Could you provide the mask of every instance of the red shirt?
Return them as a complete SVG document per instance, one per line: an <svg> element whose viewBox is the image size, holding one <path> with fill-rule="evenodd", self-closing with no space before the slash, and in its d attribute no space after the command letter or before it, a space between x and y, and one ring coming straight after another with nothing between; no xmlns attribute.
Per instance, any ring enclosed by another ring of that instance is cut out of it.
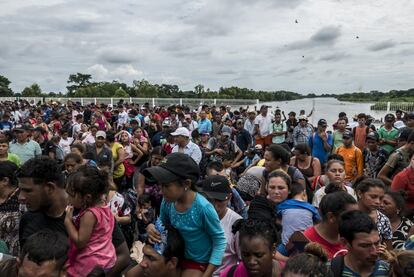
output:
<svg viewBox="0 0 414 277"><path fill-rule="evenodd" d="M391 185L391 189L394 191L399 191L403 190L407 193L406 204L408 208L413 209L414 209L414 171L412 166L409 166L400 172L394 177Z"/></svg>
<svg viewBox="0 0 414 277"><path fill-rule="evenodd" d="M346 247L342 244L341 243L333 244L329 242L322 237L320 235L316 230L314 226L313 226L304 231L304 235L311 241L320 244L327 253L329 257L329 259L331 259L337 256L341 256L346 254L348 252L347 251Z"/></svg>

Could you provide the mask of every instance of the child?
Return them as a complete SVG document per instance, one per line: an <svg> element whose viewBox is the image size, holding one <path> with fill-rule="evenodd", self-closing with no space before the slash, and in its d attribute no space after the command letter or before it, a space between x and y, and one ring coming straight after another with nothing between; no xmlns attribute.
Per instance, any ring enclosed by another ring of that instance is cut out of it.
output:
<svg viewBox="0 0 414 277"><path fill-rule="evenodd" d="M320 217L317 209L313 206L307 202L307 196L305 187L301 184L297 183L293 183L291 186L291 199L286 200L281 203L277 206L277 214L282 217L282 224L283 228L282 235L282 242L285 246L288 241L291 235L296 231L303 231L312 226L316 222L320 221Z"/></svg>
<svg viewBox="0 0 414 277"><path fill-rule="evenodd" d="M150 195L144 193L139 197L137 205L136 213L138 220L137 224L139 240L143 242L145 242L147 237L146 228L149 224L154 223L155 217L155 211L151 206L151 200Z"/></svg>
<svg viewBox="0 0 414 277"><path fill-rule="evenodd" d="M232 185L233 187L236 183L237 179L237 175L235 171L233 170L232 165L234 161L235 157L234 154L224 154L223 157L223 161L222 161L224 173L227 178L229 178Z"/></svg>
<svg viewBox="0 0 414 277"><path fill-rule="evenodd" d="M166 156L166 162L157 166L148 168L142 173L153 176L162 187L163 199L160 212L160 218L163 224L171 225L178 230L185 242L185 259L181 264L183 277L202 277L211 276L217 266L221 265L226 245L226 241L223 229L221 226L217 213L211 203L200 194L196 192L195 185L200 176L199 167L190 156L182 153L174 153ZM150 242L161 242L161 236L153 224L147 226L148 237Z"/></svg>
<svg viewBox="0 0 414 277"><path fill-rule="evenodd" d="M106 271L110 270L115 264L116 258L115 248L112 243L112 234L114 226L114 217L110 209L106 204L104 200L107 193L109 185L107 173L101 171L95 167L89 166L81 166L78 171L69 176L67 184L67 191L71 205L67 207L65 219L64 223L70 239L70 249L68 255L68 276L86 276L93 270L95 266L100 266ZM81 209L79 215L73 218L73 208Z"/></svg>

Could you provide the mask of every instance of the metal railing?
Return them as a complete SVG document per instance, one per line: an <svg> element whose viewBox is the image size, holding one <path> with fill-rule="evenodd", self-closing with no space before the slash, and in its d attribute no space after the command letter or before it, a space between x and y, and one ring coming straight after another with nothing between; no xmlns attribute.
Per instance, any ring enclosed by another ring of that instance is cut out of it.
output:
<svg viewBox="0 0 414 277"><path fill-rule="evenodd" d="M84 105L92 103L97 104L108 104L115 105L121 100L132 103L139 103L141 104L148 103L153 106L168 106L176 104L189 106L192 107L197 107L204 104L211 105L221 106L222 105L228 105L236 107L238 106L259 105L259 99L209 99L187 98L137 98L133 97L117 98L116 97L110 98L93 98L61 97L0 97L0 101L14 101L19 99L23 99L33 103L54 101L66 104L69 101L82 103L80 105Z"/></svg>
<svg viewBox="0 0 414 277"><path fill-rule="evenodd" d="M378 102L376 103L370 107L371 110L382 111L386 111L387 113L391 112L395 112L397 110L401 110L407 112L414 112L414 103L412 102Z"/></svg>

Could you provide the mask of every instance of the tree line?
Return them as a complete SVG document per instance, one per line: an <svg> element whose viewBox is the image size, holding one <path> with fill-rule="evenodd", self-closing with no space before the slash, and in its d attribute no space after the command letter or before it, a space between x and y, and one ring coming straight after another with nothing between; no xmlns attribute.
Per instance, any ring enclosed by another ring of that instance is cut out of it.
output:
<svg viewBox="0 0 414 277"><path fill-rule="evenodd" d="M131 85L117 81L107 82L94 82L90 74L77 73L75 74L70 74L67 81L66 92L43 92L39 85L35 83L30 86L26 87L20 92L13 92L10 87L11 81L6 77L0 75L0 97L10 97L8 96L23 97L106 97L127 98L131 97L146 98L194 98L217 99L257 99L263 102L297 100L295 99L322 97L333 97L343 101L363 101L367 102L384 101L414 101L414 89L404 90L394 90L387 92L372 91L367 93L359 92L340 94L325 94L317 95L313 93L305 95L289 91L268 91L254 90L246 88L240 88L235 86L229 87L221 87L218 91L214 91L207 88L200 84L195 86L193 90L181 90L177 85L169 84L154 84L145 79L139 80L134 80Z"/></svg>

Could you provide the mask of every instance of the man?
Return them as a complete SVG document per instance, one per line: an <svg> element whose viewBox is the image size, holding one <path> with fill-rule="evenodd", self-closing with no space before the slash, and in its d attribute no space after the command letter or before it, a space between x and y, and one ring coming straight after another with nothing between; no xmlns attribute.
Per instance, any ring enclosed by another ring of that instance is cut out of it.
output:
<svg viewBox="0 0 414 277"><path fill-rule="evenodd" d="M247 112L248 116L244 123L244 129L248 131L252 138L254 138L256 134L255 133L255 125L256 111L252 109L249 109Z"/></svg>
<svg viewBox="0 0 414 277"><path fill-rule="evenodd" d="M260 113L255 119L256 144L260 144L265 148L266 146L271 144L271 140L272 136L270 136L271 130L272 121L271 117L268 113L268 106L264 105L260 107Z"/></svg>
<svg viewBox="0 0 414 277"><path fill-rule="evenodd" d="M94 161L95 161L99 168L100 167L105 167L103 166L109 167L111 170L113 166L112 150L107 147L105 143L106 141L106 133L103 131L98 131L96 134L95 143L86 145L86 152L89 157Z"/></svg>
<svg viewBox="0 0 414 277"><path fill-rule="evenodd" d="M190 114L186 114L184 117L185 124L189 127L186 127L189 129L190 133L197 129L198 129L198 123L192 119L191 115ZM183 127L185 126L180 126Z"/></svg>
<svg viewBox="0 0 414 277"><path fill-rule="evenodd" d="M338 154L342 156L344 160L346 176L345 180L353 183L357 178L363 175L364 163L363 156L361 150L356 147L353 143L353 139L351 131L346 130L343 134L343 145L338 147L336 150L336 154Z"/></svg>
<svg viewBox="0 0 414 277"><path fill-rule="evenodd" d="M352 130L354 139L355 146L359 148L362 151L364 149L366 140L366 135L371 131L369 127L369 126L366 125L367 118L366 114L362 113L359 113L357 117L358 126L353 128Z"/></svg>
<svg viewBox="0 0 414 277"><path fill-rule="evenodd" d="M366 147L363 152L365 168L365 175L371 178L376 178L379 172L386 162L388 158L388 152L383 149L379 147L379 140L378 135L374 132L370 132L367 136L366 143Z"/></svg>
<svg viewBox="0 0 414 277"><path fill-rule="evenodd" d="M212 131L212 125L211 121L207 118L207 114L205 110L202 110L199 115L200 116L200 120L198 122L198 128L199 134L206 133L211 133Z"/></svg>
<svg viewBox="0 0 414 277"><path fill-rule="evenodd" d="M160 243L152 245L148 243L143 246L143 258L140 263L128 271L125 275L127 277L140 277L144 276L159 277L181 277L181 263L184 259L185 246L184 241L179 232L170 226L165 232L164 240Z"/></svg>
<svg viewBox="0 0 414 277"><path fill-rule="evenodd" d="M341 118L340 117L336 123L336 128L333 134L333 145L334 151L343 144L343 135L346 129L347 123L345 119Z"/></svg>
<svg viewBox="0 0 414 277"><path fill-rule="evenodd" d="M175 132L171 133L171 136L173 136L175 141L175 145L172 150L172 154L177 152L186 154L192 158L197 164L199 164L202 158L202 153L198 145L197 145L191 141L190 140L190 133L188 129L184 127L179 127L181 128L177 128Z"/></svg>
<svg viewBox="0 0 414 277"><path fill-rule="evenodd" d="M274 123L270 126L272 126L270 132L272 133L270 134L272 137L272 143L277 144L285 144L285 141L287 133L287 127L285 122L282 122L280 113L276 113L274 117Z"/></svg>
<svg viewBox="0 0 414 277"><path fill-rule="evenodd" d="M348 119L346 113L344 112L340 112L338 115L338 119L336 123L333 124L333 129L336 130L338 129L338 122L341 120L345 120L345 126L348 122Z"/></svg>
<svg viewBox="0 0 414 277"><path fill-rule="evenodd" d="M339 223L339 234L343 243L347 246L348 252L345 256L340 256L333 259L331 263L331 268L335 276L344 276L351 277L370 276L374 277L389 276L389 264L379 258L380 246L380 239L376 224L373 221L369 215L361 211L348 211L341 215Z"/></svg>
<svg viewBox="0 0 414 277"><path fill-rule="evenodd" d="M393 114L387 114L384 119L385 119L385 124L381 127L379 128L377 132L379 136L379 143L381 148L385 150L388 154L391 154L395 149L397 145L397 138L399 133L398 129L393 126L394 122L395 122L395 118Z"/></svg>
<svg viewBox="0 0 414 277"><path fill-rule="evenodd" d="M309 139L308 144L309 146L312 150L312 156L318 158L322 166L326 163L329 154L331 150L333 144L333 140L332 135L326 132L327 127L327 123L325 119L319 119L318 124L317 130Z"/></svg>
<svg viewBox="0 0 414 277"><path fill-rule="evenodd" d="M292 111L288 113L288 119L286 120L287 130L288 132L286 140L286 141L291 149L294 145L294 140L293 135L294 129L298 124L298 122L296 118L296 113ZM283 111L282 113L285 120L285 116ZM306 118L306 116L303 117Z"/></svg>
<svg viewBox="0 0 414 277"><path fill-rule="evenodd" d="M81 126L84 121L84 118L82 114L77 114L75 117L75 122L72 126L72 136L74 139L74 140L78 139L79 134L81 131Z"/></svg>
<svg viewBox="0 0 414 277"><path fill-rule="evenodd" d="M46 137L45 139L45 133L46 135L47 131L41 127L37 127L33 129L32 136L33 140L38 143L41 149L42 153L42 155L48 155L48 148L50 145L49 141Z"/></svg>
<svg viewBox="0 0 414 277"><path fill-rule="evenodd" d="M48 230L43 230L34 234L29 237L18 258L14 258L0 263L0 276L5 276L12 277L16 276L23 277L52 276L61 277L66 277L66 268L65 264L68 258L69 245L67 237L59 233ZM14 267L15 272L2 272L8 267Z"/></svg>
<svg viewBox="0 0 414 277"><path fill-rule="evenodd" d="M121 128L126 124L129 122L129 118L128 114L125 110L123 105L118 105L118 110L119 112L117 122L117 128Z"/></svg>
<svg viewBox="0 0 414 277"><path fill-rule="evenodd" d="M10 153L17 155L22 163L23 163L32 158L42 155L42 151L38 143L30 139L30 130L28 126L21 128L17 128L14 130L16 137L16 141L10 144Z"/></svg>
<svg viewBox="0 0 414 277"><path fill-rule="evenodd" d="M5 112L2 117L2 121L0 123L0 130L3 131L8 131L12 130L13 126L13 124L10 120L10 114L7 112Z"/></svg>
<svg viewBox="0 0 414 277"><path fill-rule="evenodd" d="M393 177L400 172L409 165L410 161L410 156L414 151L414 131L411 131L406 143L406 144L399 148L393 153L391 154L386 163L380 171L378 176L387 186L391 185Z"/></svg>
<svg viewBox="0 0 414 277"><path fill-rule="evenodd" d="M223 176L218 175L207 177L202 183L202 192L213 205L219 217L221 225L224 231L226 239L226 247L221 266L214 272L213 276L219 276L220 272L230 265L236 264L241 259L239 250L238 239L238 235L235 235L232 231L232 225L238 220L243 218L239 215L228 207L228 206L232 197L232 191L228 179Z"/></svg>
<svg viewBox="0 0 414 277"><path fill-rule="evenodd" d="M299 144L308 143L310 137L312 137L313 132L313 128L309 123L308 125L308 120L306 116L301 116L297 119L299 119L299 124L294 127L293 132L293 140L294 146L298 145Z"/></svg>
<svg viewBox="0 0 414 277"><path fill-rule="evenodd" d="M218 160L222 161L222 158L226 155L232 156L236 156L235 160L234 160L233 164L237 163L243 155L243 152L239 148L235 142L231 140L231 129L227 126L223 126L220 134L219 138L213 137L209 139L207 148L208 149L205 154L210 157L211 160Z"/></svg>
<svg viewBox="0 0 414 277"><path fill-rule="evenodd" d="M31 235L41 230L47 229L68 236L64 225L65 211L68 201L67 194L65 190L65 179L61 169L54 160L47 157L32 158L24 164L18 174L19 187L20 191L19 196L19 202L25 204L28 210L21 218L19 229L19 235L20 245L24 247ZM120 229L116 223L112 236L112 241L116 249L117 261L109 276L117 276L127 265L129 261L129 253L127 245Z"/></svg>
<svg viewBox="0 0 414 277"><path fill-rule="evenodd" d="M411 129L414 130L414 112L412 112L410 113L405 116L406 122L405 120L406 127Z"/></svg>
<svg viewBox="0 0 414 277"><path fill-rule="evenodd" d="M214 116L214 120L212 124L212 130L213 134L212 137L218 137L220 131L224 124L220 113L216 113Z"/></svg>
<svg viewBox="0 0 414 277"><path fill-rule="evenodd" d="M243 153L252 146L252 138L249 132L246 129L245 131L243 121L242 119L238 119L236 122L236 131L235 138L237 146L238 146Z"/></svg>

